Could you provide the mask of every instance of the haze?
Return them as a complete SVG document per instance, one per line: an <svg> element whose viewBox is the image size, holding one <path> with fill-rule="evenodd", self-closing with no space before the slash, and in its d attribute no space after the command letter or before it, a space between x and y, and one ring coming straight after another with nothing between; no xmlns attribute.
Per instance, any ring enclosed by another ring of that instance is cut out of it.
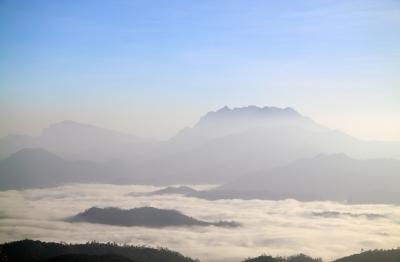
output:
<svg viewBox="0 0 400 262"><path fill-rule="evenodd" d="M291 106L320 123L363 139L382 140L400 140L400 78L398 71L400 64L400 4L397 0L363 1L255 1L250 4L246 1L203 1L195 3L184 1L98 1L94 2L68 1L19 1L3 0L0 4L0 123L0 136L17 133L37 135L44 126L67 119L109 128L132 134L160 139L170 138L182 128L193 125L204 113L224 106L271 105L282 107Z"/></svg>
<svg viewBox="0 0 400 262"><path fill-rule="evenodd" d="M0 261L48 262L52 261L119 262L300 262L399 262L400 256L400 2L396 0L318 0L246 1L242 0L200 1L156 1L0 0Z"/></svg>

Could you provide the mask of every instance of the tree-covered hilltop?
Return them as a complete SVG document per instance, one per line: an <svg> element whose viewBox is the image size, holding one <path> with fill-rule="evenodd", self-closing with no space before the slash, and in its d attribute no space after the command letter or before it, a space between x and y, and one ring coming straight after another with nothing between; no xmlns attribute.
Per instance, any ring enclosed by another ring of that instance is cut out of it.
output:
<svg viewBox="0 0 400 262"><path fill-rule="evenodd" d="M64 255L52 257L48 259L42 260L39 262L135 262L135 261L125 257L118 255L111 254L101 255L97 255L77 254L66 254L68 255Z"/></svg>
<svg viewBox="0 0 400 262"><path fill-rule="evenodd" d="M153 248L142 246L121 245L114 243L104 243L92 242L84 244L72 244L36 241L32 240L21 240L0 245L0 262L199 262L199 261L183 255L177 252L162 248ZM388 250L371 250L341 258L332 262L400 262L400 248ZM286 257L275 257L264 255L243 260L242 262L323 262L322 258L315 258L302 254Z"/></svg>
<svg viewBox="0 0 400 262"><path fill-rule="evenodd" d="M264 255L262 255L258 257L253 258L249 258L243 261L244 262L322 262L322 259L318 258L314 258L307 256L303 254L301 254L297 255L288 257L275 257Z"/></svg>
<svg viewBox="0 0 400 262"><path fill-rule="evenodd" d="M355 254L335 260L334 262L399 262L400 260L400 248L396 248L398 249L386 250L371 250L363 252L359 254Z"/></svg>
<svg viewBox="0 0 400 262"><path fill-rule="evenodd" d="M0 245L0 261L16 262L51 261L60 261L58 260L52 260L52 258L70 254L81 255L117 255L119 258L114 257L114 260L109 260L106 262L122 262L121 257L138 262L195 262L196 260L184 256L177 252L162 248L157 249L143 246L120 245L113 243L102 243L92 242L84 244L73 244L45 242L30 240L21 240ZM97 262L102 262L101 257L95 258L92 257L90 261ZM78 255L75 260L69 260L72 261L81 261Z"/></svg>
<svg viewBox="0 0 400 262"><path fill-rule="evenodd" d="M387 250L372 250L363 252L359 254L355 254L332 261L335 262L400 262L400 248L395 249ZM262 255L254 258L247 258L242 262L322 262L323 260L319 258L314 258L307 256L303 254L287 257L274 257L266 255Z"/></svg>

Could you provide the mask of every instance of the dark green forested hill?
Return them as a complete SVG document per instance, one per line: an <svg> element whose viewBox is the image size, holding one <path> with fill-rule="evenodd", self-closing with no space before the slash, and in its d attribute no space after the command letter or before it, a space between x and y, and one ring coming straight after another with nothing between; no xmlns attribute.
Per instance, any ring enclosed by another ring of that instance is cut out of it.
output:
<svg viewBox="0 0 400 262"><path fill-rule="evenodd" d="M63 255L54 257L40 261L41 262L135 262L135 261L125 257L117 255L110 254L106 255L98 255L76 254L69 254L67 255Z"/></svg>
<svg viewBox="0 0 400 262"><path fill-rule="evenodd" d="M297 255L288 257L275 257L264 255L257 257L253 258L249 258L243 261L244 262L322 262L322 260L318 258L319 259L312 258L303 254L301 254Z"/></svg>
<svg viewBox="0 0 400 262"><path fill-rule="evenodd" d="M400 248L396 249L388 250L376 250L366 251L359 254L356 254L338 259L332 262L400 262ZM248 258L242 262L322 262L322 260L318 258L313 258L302 254L294 256L288 257L275 257L264 255L258 257L252 258Z"/></svg>
<svg viewBox="0 0 400 262"><path fill-rule="evenodd" d="M113 243L100 243L94 242L83 244L72 244L45 242L30 240L21 240L0 245L0 262L83 262L200 262L189 257L186 257L177 252L166 249L158 248L159 249L141 246L118 245ZM375 250L367 251L338 259L332 262L400 262L400 248L389 250ZM246 259L242 262L322 262L321 258L313 258L302 254L288 257L275 257L264 255Z"/></svg>
<svg viewBox="0 0 400 262"><path fill-rule="evenodd" d="M368 251L358 254L356 254L335 260L334 262L400 262L400 248L396 249L388 250L374 250Z"/></svg>
<svg viewBox="0 0 400 262"><path fill-rule="evenodd" d="M177 252L171 251L167 249L157 249L140 246L122 246L110 243L105 244L92 242L93 243L79 244L66 244L28 240L23 240L0 245L0 261L17 262L25 262L42 261L59 256L70 254L103 255L117 255L120 259L123 257L138 262L194 262L195 260L184 256ZM100 257L96 258L91 258L93 262L102 262ZM67 261L65 260L48 260L51 261ZM117 262L124 262L121 260L114 260ZM75 260L80 262L81 260Z"/></svg>

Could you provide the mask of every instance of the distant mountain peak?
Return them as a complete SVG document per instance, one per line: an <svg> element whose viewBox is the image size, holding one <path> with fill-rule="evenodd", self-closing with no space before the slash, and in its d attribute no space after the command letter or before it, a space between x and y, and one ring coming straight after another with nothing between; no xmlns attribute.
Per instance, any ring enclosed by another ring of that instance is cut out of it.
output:
<svg viewBox="0 0 400 262"><path fill-rule="evenodd" d="M352 158L343 153L326 154L321 154L323 153L319 154L312 158L311 159L321 160L322 159L352 159Z"/></svg>
<svg viewBox="0 0 400 262"><path fill-rule="evenodd" d="M83 125L80 123L72 120L66 119L68 120L64 120L59 122L57 122L52 125L73 125L77 124L78 125Z"/></svg>
<svg viewBox="0 0 400 262"><path fill-rule="evenodd" d="M43 129L46 130L60 129L69 128L79 128L79 129L83 128L88 129L104 129L88 124L86 124L71 120L64 120L62 121L50 124L47 128Z"/></svg>
<svg viewBox="0 0 400 262"><path fill-rule="evenodd" d="M12 159L22 161L28 160L33 161L49 161L47 162L56 161L63 161L62 158L44 149L40 148L24 148L14 153L7 158L5 159Z"/></svg>
<svg viewBox="0 0 400 262"><path fill-rule="evenodd" d="M312 157L299 159L294 163L302 163L300 164L307 163L322 163L336 165L340 163L351 163L353 164L359 162L360 160L351 157L343 153L335 153L327 154L321 153Z"/></svg>
<svg viewBox="0 0 400 262"><path fill-rule="evenodd" d="M274 129L285 128L318 131L326 128L303 116L291 107L279 108L281 107L267 106L261 107L253 105L242 107L236 107L232 108L225 106L215 111L210 111L205 115L191 128L187 128L178 133L179 134L172 139L176 142L181 143L185 143L190 146L202 143L208 140L229 135L242 133L253 129L264 128Z"/></svg>
<svg viewBox="0 0 400 262"><path fill-rule="evenodd" d="M48 155L54 155L54 154L42 148L26 148L22 149L13 154L14 156L21 155L33 154Z"/></svg>
<svg viewBox="0 0 400 262"><path fill-rule="evenodd" d="M81 141L85 143L89 140L93 140L97 143L100 141L105 141L109 139L115 139L133 142L154 142L154 140L149 138L144 138L118 131L113 130L106 128L90 124L82 123L76 121L70 120L62 120L64 121L54 123L43 129L42 136L47 136L51 137L54 136L58 139L64 139L67 137L73 137L74 139L79 138L87 141Z"/></svg>
<svg viewBox="0 0 400 262"><path fill-rule="evenodd" d="M99 143L99 141L106 142L104 141L115 140L127 142L148 142L152 141L151 139L143 138L113 130L89 124L82 123L71 120L65 120L60 122L54 123L50 125L42 131L42 137L49 138L53 141L60 141L70 139L76 144L84 144L91 143L95 145Z"/></svg>
<svg viewBox="0 0 400 262"><path fill-rule="evenodd" d="M218 110L217 111L217 112L230 111L231 109L227 106L225 104L225 106L221 108Z"/></svg>
<svg viewBox="0 0 400 262"><path fill-rule="evenodd" d="M232 109L227 106L225 106L215 111L210 112L203 117L203 119L211 117L219 116L240 117L280 117L302 117L297 111L290 107L282 108L271 106L259 107L254 105L250 105L245 107L236 107Z"/></svg>
<svg viewBox="0 0 400 262"><path fill-rule="evenodd" d="M216 124L220 125L233 124L235 123L241 125L245 122L260 123L264 123L269 120L275 119L276 120L303 120L307 119L304 117L291 107L282 108L271 106L259 107L254 105L250 105L245 107L238 107L232 108L225 106L215 111L209 112L200 119L196 126L207 125L211 123L214 125Z"/></svg>

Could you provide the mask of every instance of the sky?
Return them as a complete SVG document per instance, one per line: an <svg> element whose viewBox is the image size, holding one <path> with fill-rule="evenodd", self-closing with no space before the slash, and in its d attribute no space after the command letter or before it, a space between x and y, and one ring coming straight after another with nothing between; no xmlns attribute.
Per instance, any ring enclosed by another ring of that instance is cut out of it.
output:
<svg viewBox="0 0 400 262"><path fill-rule="evenodd" d="M148 137L167 139L183 128L194 124L207 112L225 106L236 107L248 105L290 107L328 127L341 130L359 138L377 140L400 140L400 0L310 0L306 1L294 0L267 1L255 0L153 1L149 0L83 1L76 0L42 1L0 0L0 137L12 133L37 134L48 124L68 119Z"/></svg>

